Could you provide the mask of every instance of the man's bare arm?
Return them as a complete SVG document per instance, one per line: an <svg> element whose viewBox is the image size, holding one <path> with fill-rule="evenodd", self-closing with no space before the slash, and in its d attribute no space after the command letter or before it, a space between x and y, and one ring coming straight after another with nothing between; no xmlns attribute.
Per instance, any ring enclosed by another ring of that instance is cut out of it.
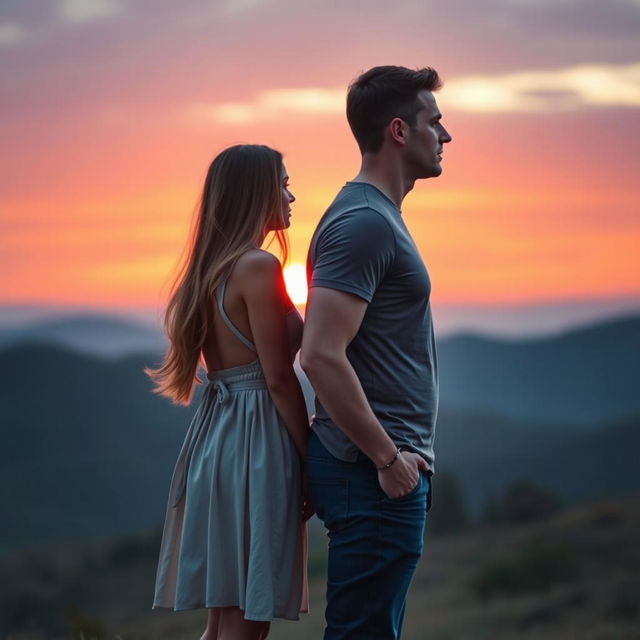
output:
<svg viewBox="0 0 640 640"><path fill-rule="evenodd" d="M397 448L372 411L357 376L346 355L346 349L355 336L361 324L368 305L364 299L348 293L321 287L312 287L310 293L305 319L305 326L301 354L301 364L322 404L334 422L358 448L380 468L390 462L396 454ZM429 470L426 461L418 454L403 452L390 467L378 473L380 485L389 497L399 497L410 491L418 482L418 469Z"/></svg>

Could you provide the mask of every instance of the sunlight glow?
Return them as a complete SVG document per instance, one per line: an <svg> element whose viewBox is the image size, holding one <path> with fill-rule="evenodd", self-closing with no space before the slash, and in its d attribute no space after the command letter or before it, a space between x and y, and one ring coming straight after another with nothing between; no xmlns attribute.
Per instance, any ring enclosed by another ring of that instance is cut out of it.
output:
<svg viewBox="0 0 640 640"><path fill-rule="evenodd" d="M306 274L306 270L303 264L299 263L294 263L285 267L283 271L287 291L293 303L298 306L306 303L308 294Z"/></svg>

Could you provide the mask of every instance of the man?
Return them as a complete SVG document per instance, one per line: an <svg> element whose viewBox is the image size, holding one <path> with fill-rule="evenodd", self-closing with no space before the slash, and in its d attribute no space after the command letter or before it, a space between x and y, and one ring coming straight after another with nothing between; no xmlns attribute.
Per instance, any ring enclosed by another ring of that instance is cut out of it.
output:
<svg viewBox="0 0 640 640"><path fill-rule="evenodd" d="M400 206L417 179L440 176L443 145L451 141L432 93L442 85L435 71L428 68L415 71L401 67L387 66L370 69L351 84L347 98L347 118L362 155L361 169L353 181L347 183L322 217L311 241L307 265L310 289L300 361L318 396L306 463L311 500L329 532L329 551L325 640L349 639L400 638L408 588L422 551L424 526L430 498L434 433L438 392L436 355L429 300L430 279L401 215Z"/></svg>

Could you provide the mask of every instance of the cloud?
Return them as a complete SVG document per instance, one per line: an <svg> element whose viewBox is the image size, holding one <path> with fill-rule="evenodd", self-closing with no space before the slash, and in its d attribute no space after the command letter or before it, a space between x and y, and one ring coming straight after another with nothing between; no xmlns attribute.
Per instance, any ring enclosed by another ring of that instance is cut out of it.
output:
<svg viewBox="0 0 640 640"><path fill-rule="evenodd" d="M473 75L453 78L447 82L438 102L452 109L470 112L536 112L569 111L597 107L640 107L640 63L626 65L584 65L549 71L527 71L498 75Z"/></svg>
<svg viewBox="0 0 640 640"><path fill-rule="evenodd" d="M27 31L18 24L9 22L0 23L0 45L15 45L24 42L27 38Z"/></svg>
<svg viewBox="0 0 640 640"><path fill-rule="evenodd" d="M114 0L61 0L59 6L60 14L65 21L74 24L82 24L110 17L119 14L123 8Z"/></svg>
<svg viewBox="0 0 640 640"><path fill-rule="evenodd" d="M226 0L222 6L223 13L229 16L233 16L241 14L248 13L257 8L267 5L269 0Z"/></svg>
<svg viewBox="0 0 640 640"><path fill-rule="evenodd" d="M625 107L629 108L640 107L640 63L626 65L583 65L548 71L526 71L497 75L469 75L448 79L442 92L438 97L438 103L445 108L458 111L480 113L575 111L590 108ZM294 116L318 116L344 114L345 108L346 88L331 88L275 89L262 92L255 99L244 102L198 103L188 108L188 116L192 121L242 125L274 120Z"/></svg>
<svg viewBox="0 0 640 640"><path fill-rule="evenodd" d="M245 124L279 119L283 116L300 115L320 115L344 113L346 92L344 88L306 88L302 89L280 89L270 90L260 93L255 100L248 102L228 102L216 104L199 103L191 106L188 111L188 115L194 120L234 124Z"/></svg>

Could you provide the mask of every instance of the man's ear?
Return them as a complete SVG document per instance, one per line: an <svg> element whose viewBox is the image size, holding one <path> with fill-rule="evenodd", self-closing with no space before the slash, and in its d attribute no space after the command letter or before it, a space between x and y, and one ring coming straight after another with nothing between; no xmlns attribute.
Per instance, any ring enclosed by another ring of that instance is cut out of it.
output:
<svg viewBox="0 0 640 640"><path fill-rule="evenodd" d="M402 145L406 144L406 140L407 126L405 121L398 117L392 119L389 123L387 128L390 136L392 140L398 144Z"/></svg>

